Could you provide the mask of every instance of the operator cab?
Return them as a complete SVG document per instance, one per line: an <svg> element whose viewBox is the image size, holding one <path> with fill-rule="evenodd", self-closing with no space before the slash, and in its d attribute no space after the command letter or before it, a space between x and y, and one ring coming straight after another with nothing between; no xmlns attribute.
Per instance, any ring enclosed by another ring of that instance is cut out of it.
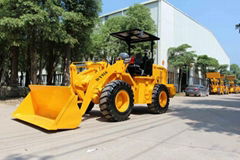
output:
<svg viewBox="0 0 240 160"><path fill-rule="evenodd" d="M132 76L151 76L152 74L152 67L154 62L153 55L153 50L154 42L155 40L159 40L161 39L149 33L143 31L139 29L132 29L134 30L129 30L120 32L112 33L110 35L115 37L126 42L128 46L128 54L130 58L129 64L127 70ZM131 54L131 50L134 46L134 44L138 43L142 43L140 42L150 42L151 48L150 53L146 51L143 57L141 53L134 55ZM122 58L123 53L120 53L119 57L121 57L121 59L127 59L124 57L128 57L126 55Z"/></svg>

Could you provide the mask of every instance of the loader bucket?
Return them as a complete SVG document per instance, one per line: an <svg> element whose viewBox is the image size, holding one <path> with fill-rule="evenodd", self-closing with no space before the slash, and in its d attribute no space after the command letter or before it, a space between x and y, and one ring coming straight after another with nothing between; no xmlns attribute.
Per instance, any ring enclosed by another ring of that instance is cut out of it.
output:
<svg viewBox="0 0 240 160"><path fill-rule="evenodd" d="M29 86L31 91L23 101L18 107L12 116L15 118L22 120L48 130L69 129L78 127L80 123L82 118L77 104L77 97L73 92L71 87L55 86L48 86L33 85Z"/></svg>

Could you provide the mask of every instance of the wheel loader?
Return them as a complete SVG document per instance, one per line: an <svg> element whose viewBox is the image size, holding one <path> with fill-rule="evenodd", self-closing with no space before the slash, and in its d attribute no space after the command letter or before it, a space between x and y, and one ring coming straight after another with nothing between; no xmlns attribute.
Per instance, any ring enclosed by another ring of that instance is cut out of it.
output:
<svg viewBox="0 0 240 160"><path fill-rule="evenodd" d="M56 86L30 85L29 87L31 91L18 107L13 114L13 117L48 130L69 129L78 128L84 114L92 109L95 104L99 104L100 110L103 116L110 121L123 121L128 119L134 105L135 104L147 104L150 113L157 114L164 113L168 110L169 102L169 98L172 98L176 94L176 90L173 84L167 84L167 69L159 65L153 64L153 50L154 42L160 38L138 29L135 29L121 32L113 33L111 35L121 40L125 41L128 46L128 53L120 53L113 65L106 61L94 62L88 62L72 63L70 66L70 86ZM150 55L143 57L131 54L131 50L135 43L141 43L144 42L150 42L151 50Z"/></svg>
<svg viewBox="0 0 240 160"><path fill-rule="evenodd" d="M238 93L239 95L240 91L240 86L238 85L236 85L236 93Z"/></svg>
<svg viewBox="0 0 240 160"><path fill-rule="evenodd" d="M227 85L226 84L225 79L226 81L226 78L224 74L221 74L220 77L220 84L221 90L222 90L224 94L229 94L229 90Z"/></svg>
<svg viewBox="0 0 240 160"><path fill-rule="evenodd" d="M227 75L226 78L228 80L229 86L229 93L237 93L238 91L238 90L235 84L236 76L234 75Z"/></svg>
<svg viewBox="0 0 240 160"><path fill-rule="evenodd" d="M209 86L210 88L209 87L210 94L224 94L224 84L220 81L222 81L221 78L221 74L218 72L210 72L206 73L206 78L210 79L209 80Z"/></svg>

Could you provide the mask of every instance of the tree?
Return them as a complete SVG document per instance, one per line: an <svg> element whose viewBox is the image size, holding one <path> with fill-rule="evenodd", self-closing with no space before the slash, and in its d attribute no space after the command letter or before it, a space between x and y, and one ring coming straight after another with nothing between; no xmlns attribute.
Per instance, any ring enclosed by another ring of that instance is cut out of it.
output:
<svg viewBox="0 0 240 160"><path fill-rule="evenodd" d="M190 69L195 62L195 60L197 56L195 53L195 51L188 51L191 47L191 46L187 44L184 44L177 47L172 47L168 49L168 53L169 57L168 59L169 65L174 67L178 69L179 69L179 71L178 92L181 92L182 88L182 81L183 73L187 73L188 76L189 74Z"/></svg>
<svg viewBox="0 0 240 160"><path fill-rule="evenodd" d="M110 36L110 33L115 32L117 32L125 30L134 29L138 28L148 32L153 33L156 31L156 27L151 17L150 10L146 7L143 5L138 4L133 6L128 9L125 16L117 16L109 18L105 23L106 24L99 24L95 29L92 36L92 42L91 44L93 45L92 50L94 55L99 55L103 57L111 57L112 61L114 56L115 57L121 52L127 52L127 45L123 42L114 37ZM133 53L140 50L144 50L148 48L149 50L149 44L147 44L141 43L143 44L139 44L135 45L135 49L133 49Z"/></svg>
<svg viewBox="0 0 240 160"><path fill-rule="evenodd" d="M236 75L237 78L240 79L240 67L236 64L231 64L230 67L230 73Z"/></svg>
<svg viewBox="0 0 240 160"><path fill-rule="evenodd" d="M235 24L235 28L239 31L240 34L240 23L236 25Z"/></svg>
<svg viewBox="0 0 240 160"><path fill-rule="evenodd" d="M0 63L1 61L0 66L0 86L4 85L5 83L5 86L7 81L4 79L6 78L5 75L7 73L8 69L8 65L9 57L7 53L8 48L7 45L5 34L2 32L0 32L0 49L1 47L0 52Z"/></svg>
<svg viewBox="0 0 240 160"><path fill-rule="evenodd" d="M226 64L221 64L223 65L219 65L218 70L221 74L229 74L228 67L228 65Z"/></svg>
<svg viewBox="0 0 240 160"><path fill-rule="evenodd" d="M118 16L108 19L105 24L101 26L100 30L101 31L96 34L98 35L93 35L93 36L98 39L93 39L96 40L95 44L99 43L99 46L101 46L101 49L97 51L103 52L102 53L102 57L111 57L111 61L112 60L121 52L126 51L126 44L118 39L111 36L110 37L110 33L126 30L127 18L128 17L122 16ZM97 53L94 55L99 54L101 55L101 53Z"/></svg>
<svg viewBox="0 0 240 160"><path fill-rule="evenodd" d="M22 9L15 6L19 4L18 0L14 0L12 1L1 1L1 9L0 14L1 12L0 19L0 31L5 38L5 42L8 47L9 52L10 52L8 56L10 57L11 65L10 85L13 86L17 86L18 84L18 67L19 47L21 42L22 32L22 31L24 27L24 23L22 22L20 18L22 15L21 11Z"/></svg>
<svg viewBox="0 0 240 160"><path fill-rule="evenodd" d="M240 67L236 64L231 64L230 67L230 71L234 74L239 74L240 72Z"/></svg>
<svg viewBox="0 0 240 160"><path fill-rule="evenodd" d="M128 9L126 13L127 19L127 23L125 25L125 29L134 29L138 28L142 30L146 31L150 33L154 33L156 31L156 27L154 22L152 18L151 19L151 14L149 9L145 6L140 4L135 4L137 5L132 6Z"/></svg>
<svg viewBox="0 0 240 160"><path fill-rule="evenodd" d="M201 72L204 76L205 78L206 72L214 71L217 71L219 67L219 64L217 59L210 57L209 57L206 55L201 55L197 57L196 67L199 67L201 70Z"/></svg>
<svg viewBox="0 0 240 160"><path fill-rule="evenodd" d="M237 84L240 84L240 67L236 64L231 64L230 67L230 73L228 74L235 75L236 75L237 80L236 81Z"/></svg>
<svg viewBox="0 0 240 160"><path fill-rule="evenodd" d="M65 11L63 15L63 21L64 27L69 36L69 43L66 44L65 53L63 59L64 59L63 70L64 74L63 81L63 85L65 85L69 83L69 70L68 68L70 64L71 58L74 54L79 56L79 52L81 56L87 55L86 51L85 53L83 48L87 48L90 38L89 38L92 31L93 26L94 27L98 17L98 13L100 12L100 1L92 0L77 1L67 0L63 0L62 7L63 7Z"/></svg>
<svg viewBox="0 0 240 160"><path fill-rule="evenodd" d="M25 72L26 74L26 86L31 83L41 83L41 75L44 68L47 70L47 78L48 84L54 83L54 75L59 65L63 65L63 71L64 73L68 72L68 67L71 61L80 59L87 54L84 48L88 48L88 42L90 39L90 34L97 21L99 12L101 8L101 1L93 0L83 0L79 1L67 0L62 0L58 1L54 0L10 0L0 1L0 58L1 62L6 62L0 64L0 79L2 80L8 67L11 67L10 78L11 85L17 86L18 80L18 71ZM11 64L7 61L9 56L11 60ZM69 77L64 76L65 80ZM37 78L37 72L39 73Z"/></svg>

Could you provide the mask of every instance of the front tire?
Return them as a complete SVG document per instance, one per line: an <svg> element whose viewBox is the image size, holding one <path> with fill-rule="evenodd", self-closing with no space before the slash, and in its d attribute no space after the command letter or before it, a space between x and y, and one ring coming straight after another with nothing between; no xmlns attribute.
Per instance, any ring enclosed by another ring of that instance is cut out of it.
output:
<svg viewBox="0 0 240 160"><path fill-rule="evenodd" d="M100 97L100 102L99 106L102 113L105 118L110 121L123 121L127 119L128 119L134 105L133 92L130 85L125 82L121 80L115 80L106 85L102 92L101 96Z"/></svg>
<svg viewBox="0 0 240 160"><path fill-rule="evenodd" d="M152 94L152 103L150 104L148 104L148 108L150 112L150 113L157 114L165 113L168 109L169 103L169 94L168 90L166 86L161 84L157 84L156 86L155 84Z"/></svg>

